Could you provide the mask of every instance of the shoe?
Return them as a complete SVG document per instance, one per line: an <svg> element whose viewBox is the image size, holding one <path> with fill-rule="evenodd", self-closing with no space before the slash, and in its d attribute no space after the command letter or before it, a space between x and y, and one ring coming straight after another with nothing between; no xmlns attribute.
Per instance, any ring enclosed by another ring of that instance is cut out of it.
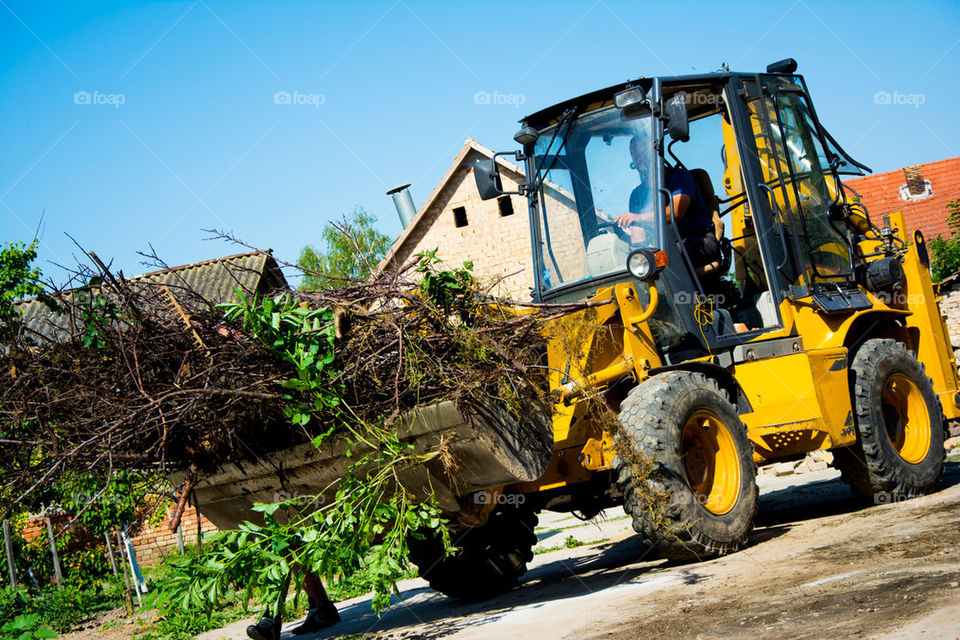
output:
<svg viewBox="0 0 960 640"><path fill-rule="evenodd" d="M332 602L329 601L319 604L315 609L310 610L306 619L303 623L292 631L292 635L301 635L318 631L332 626L338 623L341 619L335 606Z"/></svg>
<svg viewBox="0 0 960 640"><path fill-rule="evenodd" d="M246 630L247 636L252 640L279 640L280 638L282 624L279 617L276 618L270 617L268 610L256 624L248 626Z"/></svg>

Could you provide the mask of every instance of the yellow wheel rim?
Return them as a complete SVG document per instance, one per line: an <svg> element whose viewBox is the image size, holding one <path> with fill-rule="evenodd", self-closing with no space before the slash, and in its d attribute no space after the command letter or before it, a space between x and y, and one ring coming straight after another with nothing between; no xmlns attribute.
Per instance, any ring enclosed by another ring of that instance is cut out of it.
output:
<svg viewBox="0 0 960 640"><path fill-rule="evenodd" d="M895 373L887 379L882 392L882 406L888 437L901 457L907 462L913 464L920 463L926 456L929 450L931 439L931 423L925 399L917 385L907 375L900 373Z"/></svg>
<svg viewBox="0 0 960 640"><path fill-rule="evenodd" d="M738 500L740 487L740 464L735 442L727 426L711 412L703 410L696 412L686 421L682 436L682 456L687 482L696 495L698 502L713 514L722 515L730 511Z"/></svg>

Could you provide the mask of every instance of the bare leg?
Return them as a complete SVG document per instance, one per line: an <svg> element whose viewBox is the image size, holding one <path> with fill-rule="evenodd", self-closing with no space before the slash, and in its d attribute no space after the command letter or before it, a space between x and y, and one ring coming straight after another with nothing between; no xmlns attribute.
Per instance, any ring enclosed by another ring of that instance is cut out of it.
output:
<svg viewBox="0 0 960 640"><path fill-rule="evenodd" d="M310 571L301 569L304 574L304 590L310 599L311 611L307 618L302 625L293 630L293 635L299 635L316 631L333 625L339 622L340 618L335 605L331 602L320 578Z"/></svg>
<svg viewBox="0 0 960 640"><path fill-rule="evenodd" d="M318 603L324 603L330 601L322 582L314 573L304 570L304 579L303 586L304 590L308 596Z"/></svg>

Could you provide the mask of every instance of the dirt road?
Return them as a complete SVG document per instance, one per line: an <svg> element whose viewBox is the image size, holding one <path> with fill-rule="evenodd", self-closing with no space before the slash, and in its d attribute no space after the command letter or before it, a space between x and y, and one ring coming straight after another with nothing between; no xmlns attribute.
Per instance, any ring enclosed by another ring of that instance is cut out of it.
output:
<svg viewBox="0 0 960 640"><path fill-rule="evenodd" d="M942 490L932 496L862 509L832 470L781 478L762 478L760 513L750 548L730 556L694 565L670 565L644 548L619 510L610 510L607 520L595 525L553 515L543 518L538 529L542 548L562 547L536 556L521 588L481 604L461 604L432 591L419 579L401 584L403 598L379 619L370 613L368 598L341 603L343 622L328 633L301 638L331 638L347 635L393 639L577 638L798 638L845 638L954 640L960 638L960 462L948 462ZM242 623L201 637L211 640L244 638ZM568 550L578 541L590 544Z"/></svg>

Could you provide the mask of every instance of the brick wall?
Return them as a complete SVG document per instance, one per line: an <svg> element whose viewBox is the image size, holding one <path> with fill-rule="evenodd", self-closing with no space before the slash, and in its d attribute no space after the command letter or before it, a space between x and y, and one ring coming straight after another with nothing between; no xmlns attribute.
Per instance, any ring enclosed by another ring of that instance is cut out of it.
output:
<svg viewBox="0 0 960 640"><path fill-rule="evenodd" d="M946 318L947 326L949 331L951 342L955 349L955 355L960 356L960 286L956 286L949 290L943 290L940 305L941 312Z"/></svg>
<svg viewBox="0 0 960 640"><path fill-rule="evenodd" d="M164 518L162 522L155 526L146 526L135 536L131 540L137 556L137 561L141 567L148 567L157 563L165 556L179 552L177 534L170 531L168 518ZM215 531L216 527L202 515L198 523L196 509L187 507L181 521L184 544L185 548L196 547L198 524L202 533L209 533ZM29 541L39 536L47 537L46 519L38 517L28 520L21 534L24 539ZM52 516L54 527L63 525L67 521L67 516ZM89 542L98 544L104 541L99 540ZM70 553L66 550L63 555ZM115 539L112 540L116 548Z"/></svg>
<svg viewBox="0 0 960 640"><path fill-rule="evenodd" d="M45 518L35 518L27 521L20 535L28 542L32 540L38 536L47 534Z"/></svg>
<svg viewBox="0 0 960 640"><path fill-rule="evenodd" d="M411 235L398 250L393 264L404 264L421 251L439 248L438 254L446 266L455 267L466 261L473 261L475 274L488 281L500 280L494 291L501 295L529 299L529 290L533 282L527 210L524 197L510 196L513 215L502 216L497 199L482 201L476 190L472 166L473 162L483 156L472 150L466 159L448 181ZM466 212L466 226L457 227L453 210L461 206ZM503 184L504 190L517 190L516 180L504 171Z"/></svg>
<svg viewBox="0 0 960 640"><path fill-rule="evenodd" d="M169 530L169 519L165 519L155 527L144 527L139 534L131 538L140 566L145 567L152 566L168 555L178 553L178 541L177 534ZM196 508L187 507L184 512L181 522L181 527L185 548L196 548L198 524L202 533L211 533L217 529L211 522L201 515L198 523Z"/></svg>
<svg viewBox="0 0 960 640"><path fill-rule="evenodd" d="M482 200L476 189L472 166L474 161L484 156L473 149L438 195L416 228L397 250L393 260L396 265L404 264L421 251L439 249L438 255L447 267L457 267L467 260L474 263L474 274L488 283L498 283L491 292L519 300L529 300L530 291L534 284L527 199L518 195L504 196L511 200L513 215L502 216L498 199ZM585 250L577 217L570 201L561 193L548 189L547 196L552 246L566 282L586 277ZM504 191L516 191L523 178L520 174L501 169ZM462 207L466 215L466 225L458 227L454 211ZM557 276L552 275L553 285L559 284Z"/></svg>

